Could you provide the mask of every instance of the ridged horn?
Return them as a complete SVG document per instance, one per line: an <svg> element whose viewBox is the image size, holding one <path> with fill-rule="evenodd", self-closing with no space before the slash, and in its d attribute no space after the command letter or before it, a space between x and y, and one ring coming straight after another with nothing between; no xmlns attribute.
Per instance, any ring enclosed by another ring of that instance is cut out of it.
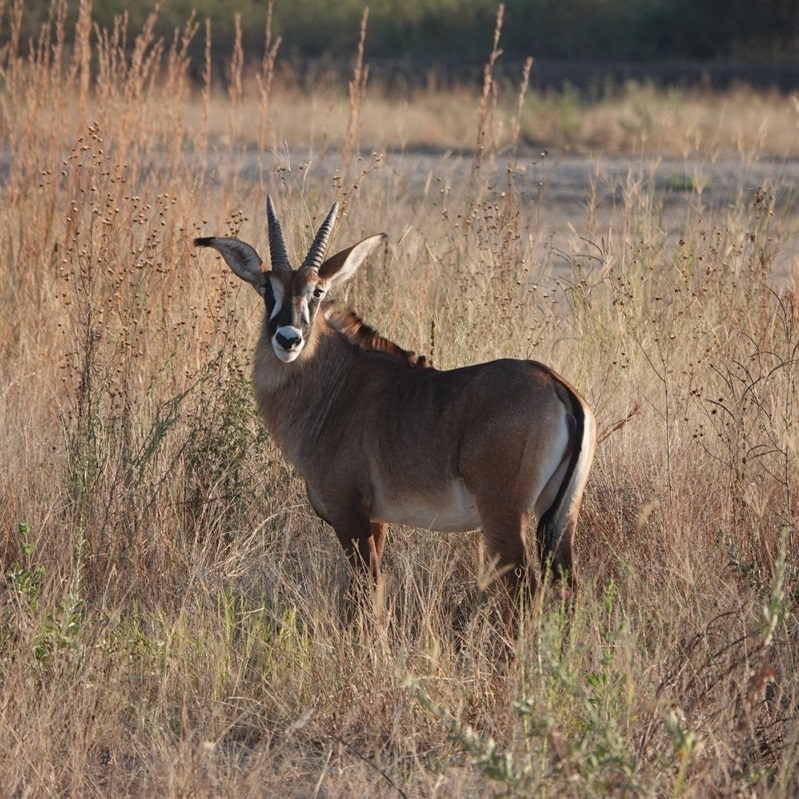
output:
<svg viewBox="0 0 799 799"><path fill-rule="evenodd" d="M267 212L268 232L271 266L273 271L280 272L291 271L291 266L286 251L282 231L271 196L267 194Z"/></svg>
<svg viewBox="0 0 799 799"><path fill-rule="evenodd" d="M306 257L303 262L302 266L310 267L315 270L319 269L322 263L335 220L339 209L337 201L332 207L326 218L319 229Z"/></svg>

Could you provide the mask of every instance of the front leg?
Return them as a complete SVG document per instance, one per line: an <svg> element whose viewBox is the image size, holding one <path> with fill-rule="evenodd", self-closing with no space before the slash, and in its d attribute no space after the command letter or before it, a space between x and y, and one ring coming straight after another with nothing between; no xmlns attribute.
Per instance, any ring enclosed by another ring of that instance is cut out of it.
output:
<svg viewBox="0 0 799 799"><path fill-rule="evenodd" d="M382 557L385 544L388 527L388 524L377 522L371 522L370 527L375 546L376 553L379 566L382 561Z"/></svg>
<svg viewBox="0 0 799 799"><path fill-rule="evenodd" d="M381 525L370 523L371 503L368 498L357 493L343 497L339 494L330 494L320 490L309 480L306 484L308 498L317 515L333 527L339 540L354 574L368 574L376 585L380 577L380 562L384 539L384 530Z"/></svg>
<svg viewBox="0 0 799 799"><path fill-rule="evenodd" d="M376 586L381 576L380 561L383 539L382 534L376 542L368 517L358 519L338 520L333 526L353 572L355 576L369 576L372 584Z"/></svg>
<svg viewBox="0 0 799 799"><path fill-rule="evenodd" d="M370 523L371 503L367 497L357 493L344 498L339 494L329 496L317 491L308 483L308 497L316 513L325 521L333 527L350 565L356 591L367 584L373 589L377 588L381 579L381 560L387 525L379 523Z"/></svg>
<svg viewBox="0 0 799 799"><path fill-rule="evenodd" d="M348 622L352 622L354 611L358 608L376 613L379 618L382 614L382 597L379 588L381 584L380 554L384 538L381 534L382 528L377 531L377 537L373 532L368 517L340 519L333 525L351 568L351 575L347 595L345 618Z"/></svg>

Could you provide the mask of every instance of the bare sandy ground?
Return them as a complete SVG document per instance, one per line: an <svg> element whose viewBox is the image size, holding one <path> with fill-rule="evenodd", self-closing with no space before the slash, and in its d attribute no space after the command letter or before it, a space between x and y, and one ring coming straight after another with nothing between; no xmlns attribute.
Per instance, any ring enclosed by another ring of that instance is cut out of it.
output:
<svg viewBox="0 0 799 799"><path fill-rule="evenodd" d="M799 161L780 161L751 158L721 159L717 160L537 153L515 157L499 156L483 162L479 168L497 194L507 188L511 176L516 189L523 194L525 211L547 247L555 269L565 265L571 254L590 248L611 236L622 236L627 243L634 243L635 230L629 226L630 209L645 206L663 234L665 243L675 245L685 233L689 222L723 226L728 215L759 202L768 206L773 199L776 258L774 268L775 280L799 279ZM455 192L468 186L474 158L451 153L428 154L388 154L385 166L396 174L400 184L411 197L441 190L442 183Z"/></svg>

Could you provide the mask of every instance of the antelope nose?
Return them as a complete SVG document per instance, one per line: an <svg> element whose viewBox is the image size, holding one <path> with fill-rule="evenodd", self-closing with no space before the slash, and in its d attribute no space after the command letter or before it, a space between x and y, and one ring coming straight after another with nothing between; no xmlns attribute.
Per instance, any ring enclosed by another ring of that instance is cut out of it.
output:
<svg viewBox="0 0 799 799"><path fill-rule="evenodd" d="M302 341L301 336L295 333L291 333L287 334L279 331L276 335L276 339L279 345L285 350L290 350L298 346Z"/></svg>

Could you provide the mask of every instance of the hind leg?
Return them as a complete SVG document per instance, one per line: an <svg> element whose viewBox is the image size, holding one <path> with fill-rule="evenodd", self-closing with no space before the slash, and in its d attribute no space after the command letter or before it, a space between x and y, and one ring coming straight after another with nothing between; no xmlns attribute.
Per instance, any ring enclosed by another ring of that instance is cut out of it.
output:
<svg viewBox="0 0 799 799"><path fill-rule="evenodd" d="M514 605L518 605L519 596L524 591L530 598L535 593L537 582L531 564L526 540L527 514L510 510L492 511L486 508L481 509L478 502L478 511L481 517L483 534L488 554L498 574L502 578Z"/></svg>
<svg viewBox="0 0 799 799"><path fill-rule="evenodd" d="M552 557L552 566L553 572L557 580L565 580L571 589L577 591L577 581L574 568L573 549L573 544L575 528L574 524L568 524L562 532Z"/></svg>
<svg viewBox="0 0 799 799"><path fill-rule="evenodd" d="M539 547L542 576L551 573L556 589L561 591L566 598L572 599L579 593L579 586L574 569L573 544L576 524L570 519L559 529L550 529L547 525L543 525L539 531Z"/></svg>
<svg viewBox="0 0 799 799"><path fill-rule="evenodd" d="M565 476L564 469L567 462L564 461L548 483L535 510L539 520L537 527L537 542L542 578L551 573L554 582L573 592L577 591L577 582L574 569L573 546L579 502L571 498L571 507L552 508L553 493L560 485Z"/></svg>

